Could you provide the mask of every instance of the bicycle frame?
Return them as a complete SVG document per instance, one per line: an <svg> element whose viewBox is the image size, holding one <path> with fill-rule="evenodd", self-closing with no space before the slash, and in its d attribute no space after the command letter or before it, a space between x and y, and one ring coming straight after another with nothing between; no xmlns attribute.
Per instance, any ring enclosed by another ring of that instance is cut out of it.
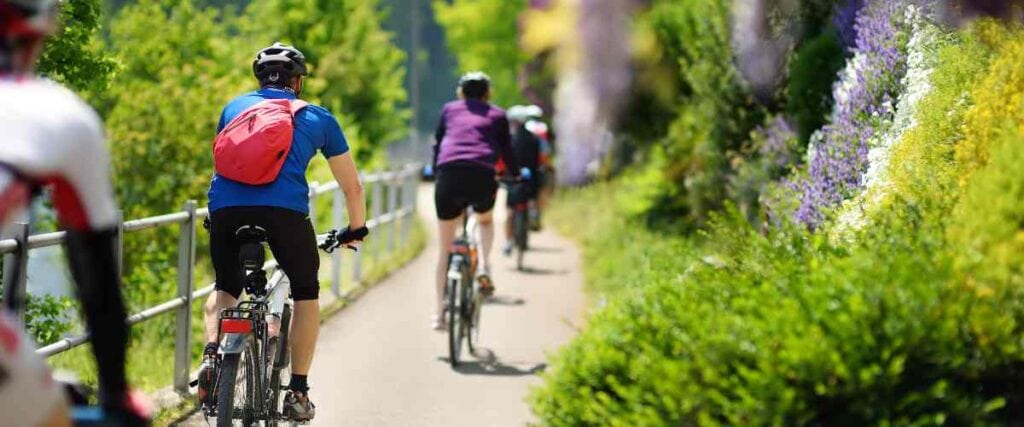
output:
<svg viewBox="0 0 1024 427"><path fill-rule="evenodd" d="M466 209L463 220L462 234L454 241L450 250L444 298L449 326L449 348L450 362L453 367L458 365L462 347L462 339L466 338L471 353L475 352L474 348L476 339L474 336L478 331L480 304L478 295L474 288L474 277L478 262L479 243L476 239L478 224L470 209Z"/></svg>
<svg viewBox="0 0 1024 427"><path fill-rule="evenodd" d="M251 265L246 268L246 286L247 298L239 302L235 308L222 310L219 317L218 328L218 335L220 342L218 353L221 360L227 355L243 355L255 340L255 356L260 358L258 363L253 364L256 371L253 376L255 392L254 411L254 419L267 421L272 423L282 419L278 402L280 382L274 380L288 365L287 352L277 348L284 343L272 344L269 318L281 319L283 314L292 305L289 301L290 286L284 278L284 272L279 268L274 268L270 281L266 280L266 274L259 265L255 270L248 270ZM282 322L278 334L290 325Z"/></svg>

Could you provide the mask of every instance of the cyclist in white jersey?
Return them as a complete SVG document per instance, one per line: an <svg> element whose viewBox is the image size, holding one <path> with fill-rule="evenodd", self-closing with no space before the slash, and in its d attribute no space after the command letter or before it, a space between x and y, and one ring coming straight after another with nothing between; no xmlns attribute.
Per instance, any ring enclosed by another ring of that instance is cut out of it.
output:
<svg viewBox="0 0 1024 427"><path fill-rule="evenodd" d="M0 0L0 164L0 227L8 225L27 205L34 189L51 187L52 200L62 227L66 232L66 252L87 325L92 337L92 349L98 364L101 405L110 419L123 425L148 425L148 417L140 396L129 392L125 374L125 357L128 334L114 248L117 234L117 216L110 175L110 162L101 121L96 113L73 93L57 84L35 76L35 63L43 49L45 38L55 32L59 10L58 0ZM67 425L66 406L60 388L55 386L43 361L35 356L33 346L26 342L15 323L4 319L0 323L0 425Z"/></svg>

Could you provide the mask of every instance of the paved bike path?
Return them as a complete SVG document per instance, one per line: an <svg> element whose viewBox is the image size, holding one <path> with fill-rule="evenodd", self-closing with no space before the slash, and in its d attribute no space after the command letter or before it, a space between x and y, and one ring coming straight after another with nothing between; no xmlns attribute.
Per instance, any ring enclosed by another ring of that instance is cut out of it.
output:
<svg viewBox="0 0 1024 427"><path fill-rule="evenodd" d="M531 386L539 382L537 374L545 368L546 355L571 339L584 316L584 300L578 252L572 243L548 231L531 235L533 250L526 255L527 272L516 272L513 260L494 251L492 273L498 290L493 302L483 308L479 358L464 356L464 364L454 371L447 362L447 336L430 329L433 295L432 283L437 249L432 187L424 186L420 188L419 213L429 225L429 243L423 254L362 296L358 301L323 324L310 378L311 393L318 410L313 426L523 426L534 420L525 400Z"/></svg>

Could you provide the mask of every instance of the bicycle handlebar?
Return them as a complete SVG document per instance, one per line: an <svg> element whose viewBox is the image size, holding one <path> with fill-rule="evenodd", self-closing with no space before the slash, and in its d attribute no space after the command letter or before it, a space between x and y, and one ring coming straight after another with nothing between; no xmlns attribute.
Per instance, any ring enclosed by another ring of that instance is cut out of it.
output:
<svg viewBox="0 0 1024 427"><path fill-rule="evenodd" d="M353 230L347 227L341 230L333 229L328 232L324 242L319 245L320 249L328 253L332 253L336 249L343 246L354 251L358 251L359 246L365 237L370 233L366 226Z"/></svg>

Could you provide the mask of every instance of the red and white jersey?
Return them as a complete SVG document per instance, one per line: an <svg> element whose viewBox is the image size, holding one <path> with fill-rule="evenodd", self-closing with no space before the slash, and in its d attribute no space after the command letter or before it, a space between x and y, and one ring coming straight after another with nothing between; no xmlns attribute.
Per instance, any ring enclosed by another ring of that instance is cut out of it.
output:
<svg viewBox="0 0 1024 427"><path fill-rule="evenodd" d="M40 425L47 420L65 399L62 389L53 379L50 371L44 360L35 353L35 345L6 314L0 311L0 425L19 426L33 426Z"/></svg>
<svg viewBox="0 0 1024 427"><path fill-rule="evenodd" d="M10 168L23 179L30 180L32 184L53 185L53 201L62 225L66 228L78 230L99 230L116 226L117 218L110 175L110 160L101 121L95 111L71 91L53 82L39 78L5 79L0 76L0 153L0 165ZM17 200L18 187L3 183L11 179L0 179L0 200ZM17 207L7 204L0 207L0 221L8 221L12 210Z"/></svg>

